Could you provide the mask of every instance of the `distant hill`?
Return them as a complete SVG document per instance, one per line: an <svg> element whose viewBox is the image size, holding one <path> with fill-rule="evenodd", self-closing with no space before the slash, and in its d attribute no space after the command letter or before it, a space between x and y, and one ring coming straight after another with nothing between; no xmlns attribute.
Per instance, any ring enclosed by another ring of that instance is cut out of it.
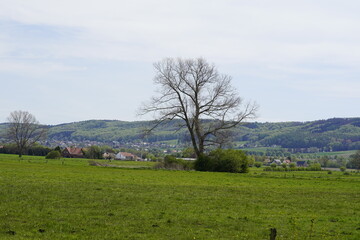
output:
<svg viewBox="0 0 360 240"><path fill-rule="evenodd" d="M233 133L234 143L233 147L266 147L277 146L285 148L297 149L308 148L315 148L321 151L336 151L360 149L360 118L333 118L333 119L304 122L294 122L260 123L256 122L250 123L245 123L234 129ZM48 140L73 141L88 141L109 142L113 141L124 142L133 142L142 140L142 130L152 125L152 121L141 121L129 122L113 120L90 120L49 126ZM188 141L189 139L186 129L180 128L179 130L180 120L174 120L166 124L161 125L146 141L153 142L175 140L180 143ZM4 138L5 134L6 124L2 123L0 126L0 138Z"/></svg>

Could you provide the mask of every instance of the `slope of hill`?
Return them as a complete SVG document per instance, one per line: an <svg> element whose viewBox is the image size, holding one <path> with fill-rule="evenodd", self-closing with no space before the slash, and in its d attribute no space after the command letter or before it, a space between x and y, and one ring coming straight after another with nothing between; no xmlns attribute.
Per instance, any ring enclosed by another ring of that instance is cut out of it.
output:
<svg viewBox="0 0 360 240"><path fill-rule="evenodd" d="M335 151L360 149L360 118L333 118L333 119L304 122L255 123L245 123L233 130L233 135L234 141L238 146L247 147L262 146L266 147L275 146L286 148L298 149L305 148L317 148L321 151ZM152 125L152 121L141 121L129 122L113 120L90 120L86 121L49 126L48 140L73 141L83 141L88 140L92 141L105 142L117 141L120 142L127 142L142 141L142 130ZM189 138L186 129L179 127L181 120L174 120L166 124L160 125L151 136L147 137L146 141L151 142L175 140L181 143L188 141ZM4 138L5 134L6 124L0 124L0 138Z"/></svg>

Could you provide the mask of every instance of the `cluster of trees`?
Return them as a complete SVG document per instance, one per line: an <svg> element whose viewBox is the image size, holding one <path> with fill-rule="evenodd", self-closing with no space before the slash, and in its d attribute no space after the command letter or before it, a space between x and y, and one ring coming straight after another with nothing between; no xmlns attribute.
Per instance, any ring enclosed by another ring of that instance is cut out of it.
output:
<svg viewBox="0 0 360 240"><path fill-rule="evenodd" d="M42 156L45 156L53 149L37 144L33 144L35 145L30 146L22 151L22 155ZM1 148L0 149L0 153L9 154L19 154L18 146L14 143L10 143L12 144L6 144Z"/></svg>
<svg viewBox="0 0 360 240"><path fill-rule="evenodd" d="M348 164L348 167L360 170L360 151L359 149L356 153L350 156L350 160Z"/></svg>

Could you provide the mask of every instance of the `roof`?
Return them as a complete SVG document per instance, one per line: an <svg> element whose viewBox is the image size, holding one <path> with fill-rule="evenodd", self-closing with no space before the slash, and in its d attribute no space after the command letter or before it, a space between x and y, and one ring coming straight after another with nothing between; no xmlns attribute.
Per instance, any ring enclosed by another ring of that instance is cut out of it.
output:
<svg viewBox="0 0 360 240"><path fill-rule="evenodd" d="M83 155L82 148L70 147L68 147L66 148L69 153L69 154L74 155Z"/></svg>
<svg viewBox="0 0 360 240"><path fill-rule="evenodd" d="M118 153L126 157L136 157L136 156L130 153L124 152L120 152Z"/></svg>

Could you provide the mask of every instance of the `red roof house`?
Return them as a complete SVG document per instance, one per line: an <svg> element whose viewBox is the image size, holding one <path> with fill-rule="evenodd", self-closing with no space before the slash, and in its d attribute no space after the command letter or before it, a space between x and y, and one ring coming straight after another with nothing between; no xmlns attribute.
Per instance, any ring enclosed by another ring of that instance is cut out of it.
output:
<svg viewBox="0 0 360 240"><path fill-rule="evenodd" d="M70 147L66 147L62 152L62 156L68 158L84 158L84 153L82 148Z"/></svg>

